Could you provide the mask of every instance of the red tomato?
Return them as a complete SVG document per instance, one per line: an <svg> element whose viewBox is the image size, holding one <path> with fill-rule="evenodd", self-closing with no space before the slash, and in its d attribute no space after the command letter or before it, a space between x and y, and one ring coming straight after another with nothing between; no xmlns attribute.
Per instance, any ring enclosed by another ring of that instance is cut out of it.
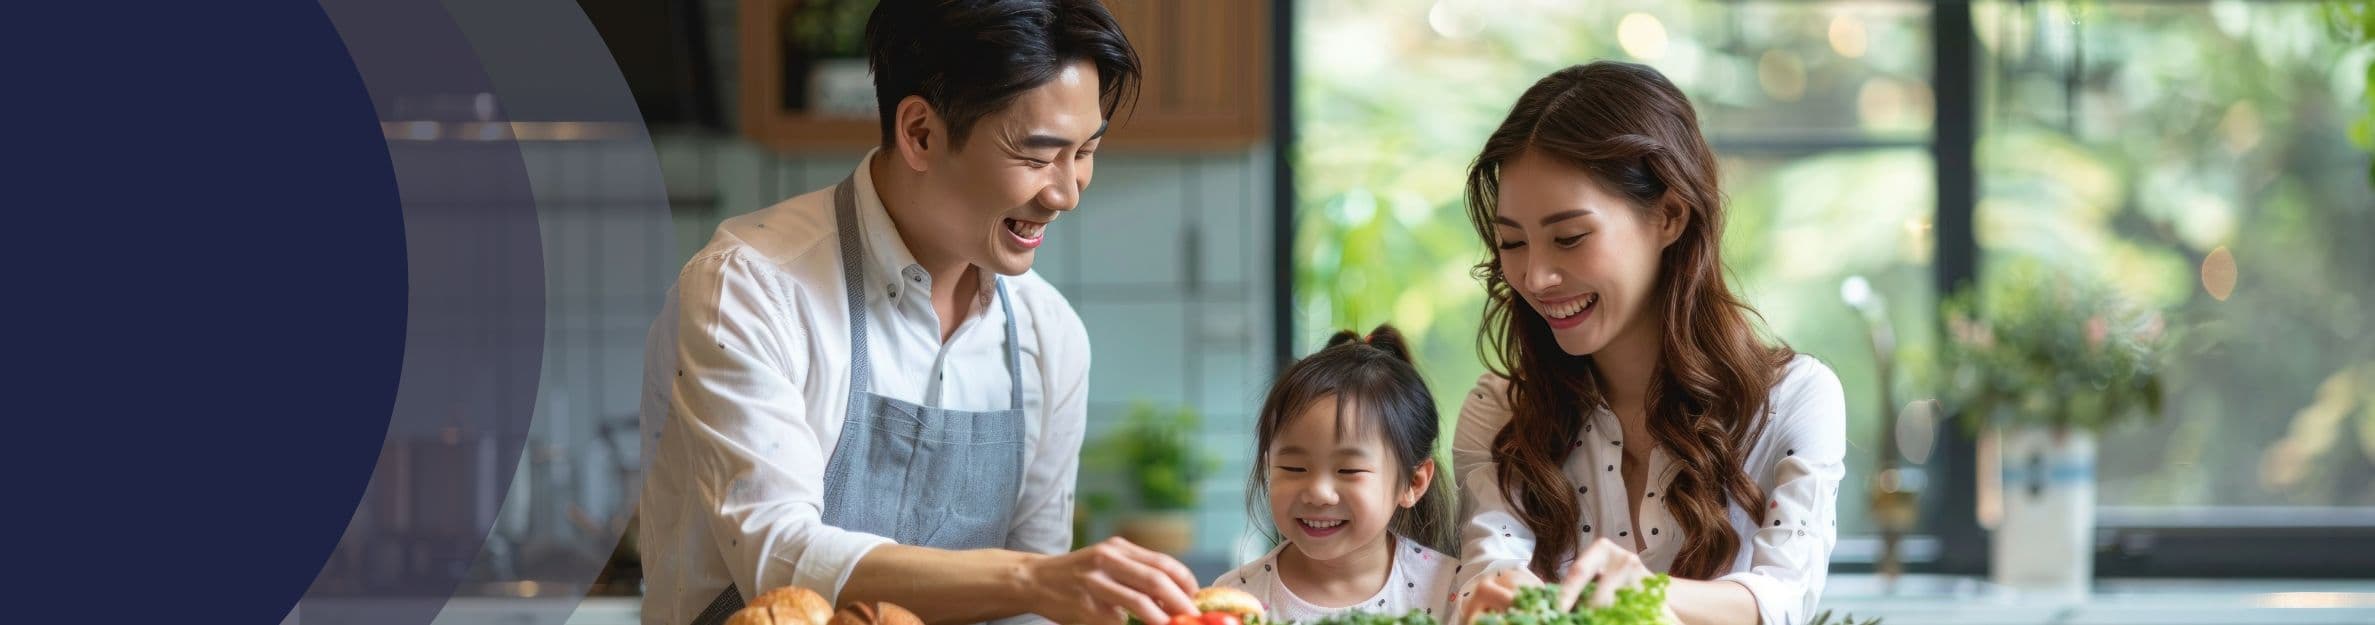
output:
<svg viewBox="0 0 2375 625"><path fill-rule="evenodd" d="M1200 617L1201 621L1199 625L1242 625L1240 619L1234 615L1224 612L1204 612ZM1175 619L1173 625L1181 625Z"/></svg>
<svg viewBox="0 0 2375 625"><path fill-rule="evenodd" d="M1169 621L1168 625L1204 625L1197 615L1176 615Z"/></svg>

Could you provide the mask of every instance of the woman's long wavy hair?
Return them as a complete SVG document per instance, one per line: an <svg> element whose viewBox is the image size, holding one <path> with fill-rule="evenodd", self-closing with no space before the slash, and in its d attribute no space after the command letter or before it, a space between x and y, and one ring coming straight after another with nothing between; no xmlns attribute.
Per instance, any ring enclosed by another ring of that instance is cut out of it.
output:
<svg viewBox="0 0 2375 625"><path fill-rule="evenodd" d="M1489 292L1477 346L1489 369L1507 378L1513 418L1492 442L1503 495L1538 539L1530 568L1547 581L1559 579L1558 565L1578 549L1579 501L1561 470L1587 413L1606 404L1594 359L1562 352L1544 319L1517 295L1498 264L1494 221L1501 168L1516 157L1549 158L1590 175L1603 188L1628 200L1646 219L1670 206L1688 214L1679 238L1661 251L1652 304L1642 310L1662 320L1661 354L1645 396L1648 431L1673 460L1677 471L1663 499L1687 539L1669 574L1705 580L1728 572L1741 544L1729 523L1729 509L1738 504L1762 524L1764 495L1743 469L1743 456L1766 425L1768 394L1794 353L1788 347L1768 344L1749 321L1756 313L1728 288L1720 254L1723 208L1715 157L1699 131L1694 110L1685 95L1655 69L1631 63L1602 61L1558 70L1524 92L1470 168L1466 191L1470 217L1489 254L1476 272Z"/></svg>

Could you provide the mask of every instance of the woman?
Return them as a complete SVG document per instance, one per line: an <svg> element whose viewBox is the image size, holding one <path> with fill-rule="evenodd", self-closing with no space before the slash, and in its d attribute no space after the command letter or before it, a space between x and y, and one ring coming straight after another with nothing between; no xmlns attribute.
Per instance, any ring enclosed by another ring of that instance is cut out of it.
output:
<svg viewBox="0 0 2375 625"><path fill-rule="evenodd" d="M1727 287L1720 255L1723 209L1716 164L1686 97L1657 71L1634 63L1598 62L1559 70L1527 89L1471 167L1467 191L1472 222L1492 254L1477 269L1490 294L1479 344L1491 370L1465 400L1453 447L1466 515L1459 578L1462 615L1507 606L1516 588L1548 582L1561 584L1563 601L1613 602L1614 592L1659 571L1674 576L1668 594L1671 615L1687 625L1804 623L1819 597L1835 537L1834 510L1845 445L1843 393L1835 376L1819 362L1763 340L1749 319L1756 314ZM1578 596L1596 581L1593 597Z"/></svg>

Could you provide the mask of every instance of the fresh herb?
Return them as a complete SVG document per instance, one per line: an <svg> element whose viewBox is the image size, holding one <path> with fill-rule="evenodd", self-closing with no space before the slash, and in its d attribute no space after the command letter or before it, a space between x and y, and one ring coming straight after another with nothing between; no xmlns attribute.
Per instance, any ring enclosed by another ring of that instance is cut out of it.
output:
<svg viewBox="0 0 2375 625"><path fill-rule="evenodd" d="M1672 578L1662 573L1644 579L1639 587L1617 589L1615 602L1608 607L1592 608L1579 603L1571 610L1556 607L1558 587L1554 585L1530 586L1519 590L1507 611L1476 616L1474 625L1660 625L1664 623L1666 591ZM1595 589L1588 585L1582 594L1589 597Z"/></svg>
<svg viewBox="0 0 2375 625"><path fill-rule="evenodd" d="M1639 587L1618 589L1614 605L1595 609L1578 603L1572 611L1556 608L1558 585L1537 585L1519 589L1507 611L1476 615L1472 625L1665 625L1665 604L1671 579L1666 573L1645 578ZM1311 621L1293 623L1257 617L1244 625L1438 625L1439 621L1429 614L1415 610L1399 615L1352 610ZM1879 618L1858 620L1851 616L1835 617L1831 610L1818 612L1806 625L1882 625ZM1594 588L1588 585L1582 595L1590 597ZM1142 625L1133 616L1128 625Z"/></svg>
<svg viewBox="0 0 2375 625"><path fill-rule="evenodd" d="M1413 610L1398 616L1354 610L1328 616L1315 621L1300 623L1296 625L1437 625L1438 621L1433 616L1417 610Z"/></svg>

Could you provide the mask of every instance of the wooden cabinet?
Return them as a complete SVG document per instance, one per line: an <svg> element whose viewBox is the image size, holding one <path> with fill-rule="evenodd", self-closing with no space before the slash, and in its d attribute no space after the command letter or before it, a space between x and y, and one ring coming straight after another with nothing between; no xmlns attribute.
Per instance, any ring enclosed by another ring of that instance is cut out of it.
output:
<svg viewBox="0 0 2375 625"><path fill-rule="evenodd" d="M1127 151L1242 149L1270 137L1271 8L1262 0L1105 0L1141 57L1144 75L1138 101L1115 120L1106 149ZM778 150L863 148L875 143L879 132L875 119L813 115L785 97L786 62L782 17L796 0L741 0L738 19L741 122L745 136Z"/></svg>
<svg viewBox="0 0 2375 625"><path fill-rule="evenodd" d="M1269 137L1271 48L1270 6L1260 0L1105 0L1127 34L1144 64L1144 81L1136 109L1122 120L1128 123L1112 131L1115 146L1126 149L1141 144L1172 147L1243 147Z"/></svg>

